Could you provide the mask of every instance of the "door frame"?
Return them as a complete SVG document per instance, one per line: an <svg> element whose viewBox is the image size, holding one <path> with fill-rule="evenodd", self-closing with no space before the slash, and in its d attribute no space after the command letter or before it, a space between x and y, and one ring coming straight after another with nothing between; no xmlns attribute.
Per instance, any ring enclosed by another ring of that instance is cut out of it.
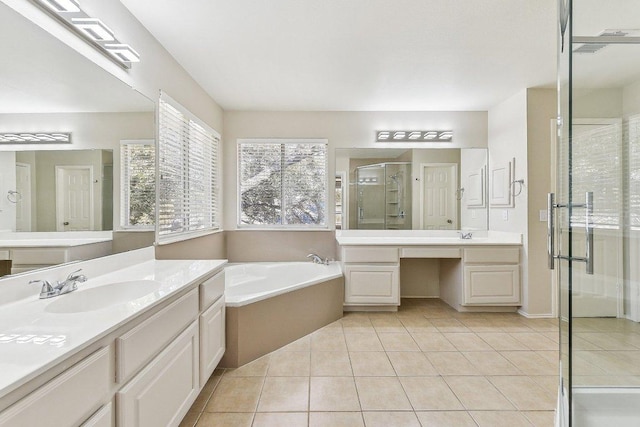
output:
<svg viewBox="0 0 640 427"><path fill-rule="evenodd" d="M18 167L25 167L28 172L29 180L28 197L25 197L24 191L20 193L20 203L25 203L25 200L28 204L28 214L27 229L21 230L17 230L17 222L16 225L16 231L28 232L32 231L32 193L31 189L32 181L32 175L31 164L27 163L20 162L16 162L16 192L17 190L17 173ZM16 208L17 211L17 205Z"/></svg>
<svg viewBox="0 0 640 427"><path fill-rule="evenodd" d="M94 229L94 218L95 214L94 209L94 191L93 184L94 180L93 165L55 165L55 191L56 213L56 231L65 231L63 223L64 212L62 192L63 189L60 174L65 170L70 170L85 169L89 170L89 180L90 184L89 191L89 207L90 211L89 222L90 231Z"/></svg>
<svg viewBox="0 0 640 427"><path fill-rule="evenodd" d="M420 229L424 229L424 206L425 174L425 170L430 167L449 167L453 169L453 180L452 185L453 192L452 194L455 205L453 211L455 230L459 229L458 218L458 205L456 195L456 190L458 187L458 163L420 163L420 185L419 204L420 220L419 218Z"/></svg>

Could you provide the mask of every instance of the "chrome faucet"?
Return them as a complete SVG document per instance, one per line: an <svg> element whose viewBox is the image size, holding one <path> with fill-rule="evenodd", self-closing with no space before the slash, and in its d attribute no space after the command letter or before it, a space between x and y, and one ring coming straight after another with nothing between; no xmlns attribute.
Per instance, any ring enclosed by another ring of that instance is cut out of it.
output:
<svg viewBox="0 0 640 427"><path fill-rule="evenodd" d="M308 256L306 257L311 259L313 263L318 264L328 265L330 261L328 258L323 260L320 256L314 253L311 253L307 255Z"/></svg>
<svg viewBox="0 0 640 427"><path fill-rule="evenodd" d="M472 239L472 232L466 232L468 233L462 232L460 232L460 238L465 240L470 239Z"/></svg>
<svg viewBox="0 0 640 427"><path fill-rule="evenodd" d="M51 282L47 280L33 280L28 283L42 283L42 286L39 298L44 299L53 297L65 294L76 290L78 281L81 283L87 281L87 277L83 274L77 274L83 269L79 269L69 274L65 280L57 282L56 286L52 286Z"/></svg>

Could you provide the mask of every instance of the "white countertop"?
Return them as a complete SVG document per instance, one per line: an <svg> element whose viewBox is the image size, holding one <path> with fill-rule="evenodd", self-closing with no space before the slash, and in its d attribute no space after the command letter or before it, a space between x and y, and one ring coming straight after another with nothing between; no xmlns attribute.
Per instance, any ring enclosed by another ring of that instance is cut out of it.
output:
<svg viewBox="0 0 640 427"><path fill-rule="evenodd" d="M82 232L0 232L0 248L29 248L52 247L71 247L104 242L113 241L112 231L84 231Z"/></svg>
<svg viewBox="0 0 640 427"><path fill-rule="evenodd" d="M67 295L47 299L38 299L38 285L27 285L29 277L15 277L12 281L22 280L32 295L0 305L0 398L79 351L102 338L142 313L159 304L163 300L192 285L214 270L226 264L226 260L148 260L127 266L126 253L87 262L85 271L90 280L79 284L79 289L69 295L111 283L139 280L153 280L159 283L158 289L152 293L128 302L113 305L103 309L78 313L50 313L46 307ZM97 263L108 259L119 269L101 275L91 276L91 269L104 270L104 264L96 269ZM51 270L38 273L43 278L52 280ZM66 270L83 267L83 263L77 263L72 266L65 266ZM13 334L20 336L8 342L1 342ZM38 343L49 335L49 340ZM146 250L145 256L154 252ZM4 291L0 282L0 292ZM130 258L136 258L134 253Z"/></svg>
<svg viewBox="0 0 640 427"><path fill-rule="evenodd" d="M460 231L452 230L338 230L336 234L336 239L340 245L377 245L400 246L471 246L494 245L522 245L522 237L521 233L513 233L489 231L463 231L472 233L472 239L460 239Z"/></svg>

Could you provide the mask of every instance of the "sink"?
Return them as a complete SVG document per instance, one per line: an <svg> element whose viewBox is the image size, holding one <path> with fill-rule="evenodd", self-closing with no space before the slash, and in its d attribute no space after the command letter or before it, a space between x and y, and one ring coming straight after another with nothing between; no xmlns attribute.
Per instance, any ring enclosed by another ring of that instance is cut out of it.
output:
<svg viewBox="0 0 640 427"><path fill-rule="evenodd" d="M150 294L158 290L161 284L152 280L136 280L102 285L94 288L82 289L56 297L52 302L45 307L45 311L52 313L75 313L93 311L132 301Z"/></svg>

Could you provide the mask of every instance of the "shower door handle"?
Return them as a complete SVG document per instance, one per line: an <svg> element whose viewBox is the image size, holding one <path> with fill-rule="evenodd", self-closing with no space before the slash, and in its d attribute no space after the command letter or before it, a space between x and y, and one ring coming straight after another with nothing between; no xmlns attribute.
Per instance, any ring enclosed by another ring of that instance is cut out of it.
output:
<svg viewBox="0 0 640 427"><path fill-rule="evenodd" d="M593 192L585 192L586 199L585 206L586 212L585 216L586 250L585 260L586 266L586 274L594 275L594 265L593 261L594 255L594 238L593 215Z"/></svg>
<svg viewBox="0 0 640 427"><path fill-rule="evenodd" d="M548 268L552 270L555 268L555 235L554 226L555 204L555 193L548 193L547 216L547 246L548 264Z"/></svg>

